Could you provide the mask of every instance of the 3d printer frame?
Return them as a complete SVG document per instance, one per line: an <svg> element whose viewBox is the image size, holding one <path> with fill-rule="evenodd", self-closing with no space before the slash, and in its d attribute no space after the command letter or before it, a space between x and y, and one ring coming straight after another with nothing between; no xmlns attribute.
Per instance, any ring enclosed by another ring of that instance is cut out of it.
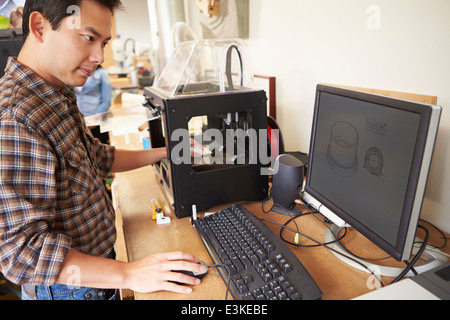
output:
<svg viewBox="0 0 450 320"><path fill-rule="evenodd" d="M257 135L257 140L266 139L263 144L257 144L257 155L265 150L260 150L260 146L267 142L267 136L259 134L267 130L267 100L266 93L261 90L252 90L221 92L203 95L198 93L204 90L215 92L207 83L207 89L200 87L192 88L183 88L184 94L170 98L165 91L153 87L145 88L144 93L147 100L147 106L154 111L160 112L161 119L149 122L150 138L152 148L166 147L169 157L155 165L155 173L168 199L172 202L176 216L181 219L191 216L193 204L199 212L217 205L233 203L243 201L264 201L268 196L268 176L262 173L262 169L269 165L250 151L256 146L244 145L244 150L236 151L232 160L227 152L223 152L224 159L222 163L205 161L208 157L204 155L199 163L193 159L188 162L173 161L178 156L180 139L173 134L181 129L189 133L189 138L195 140L207 131L212 129L223 134L223 141L227 140L227 132L234 130L240 130L245 133L250 130ZM217 149L212 151L210 155L217 159ZM203 142L202 148L207 148L208 143ZM200 122L200 127L194 128ZM238 159L239 154L244 156Z"/></svg>

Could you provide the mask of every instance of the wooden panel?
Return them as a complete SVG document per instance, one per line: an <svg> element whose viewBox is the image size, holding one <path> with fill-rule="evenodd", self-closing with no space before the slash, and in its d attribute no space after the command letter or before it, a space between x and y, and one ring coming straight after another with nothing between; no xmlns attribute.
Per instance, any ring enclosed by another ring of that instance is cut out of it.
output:
<svg viewBox="0 0 450 320"><path fill-rule="evenodd" d="M341 85L329 84L332 86L344 88L359 91L382 95L402 99L408 100L435 105L437 104L438 100L438 96L433 96L425 95L421 94L409 93L394 91L375 89L357 87L351 86Z"/></svg>
<svg viewBox="0 0 450 320"><path fill-rule="evenodd" d="M268 102L269 111L268 115L269 115L276 120L277 118L277 92L276 81L276 77L270 76L258 75L254 75L254 78L259 79L263 79L267 81L267 82L264 89L269 91L267 93L269 101Z"/></svg>
<svg viewBox="0 0 450 320"><path fill-rule="evenodd" d="M163 193L159 183L153 173L153 167L147 167L142 169L117 175L123 221L123 227L128 255L131 261L139 260L153 254L164 252L182 251L196 255L199 259L211 265L212 261L189 219L177 220L172 207ZM210 270L208 276L204 278L201 285L194 288L194 292L189 295L178 294L167 292L161 292L146 294L134 293L136 300L161 300L169 299L182 300L186 299L193 300L200 299L221 300L225 298L226 287L220 276L216 274L216 270ZM158 225L152 218L152 212L150 203L152 199L158 200L163 208L164 214L172 219L172 223L168 225Z"/></svg>
<svg viewBox="0 0 450 320"><path fill-rule="evenodd" d="M123 224L122 213L120 209L120 200L117 188L117 184L112 190L114 194L116 209L115 207L116 219L116 225L117 239L114 248L116 255L116 260L124 262L129 262L125 239L123 231ZM132 290L124 289L120 291L121 300L134 300L134 293Z"/></svg>

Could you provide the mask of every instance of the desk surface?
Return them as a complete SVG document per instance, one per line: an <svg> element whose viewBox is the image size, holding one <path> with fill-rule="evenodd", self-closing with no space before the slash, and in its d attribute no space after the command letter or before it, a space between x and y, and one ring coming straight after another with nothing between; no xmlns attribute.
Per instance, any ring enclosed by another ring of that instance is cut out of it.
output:
<svg viewBox="0 0 450 320"><path fill-rule="evenodd" d="M135 261L155 253L161 252L184 251L195 255L200 259L212 265L212 261L194 227L192 227L189 219L177 219L172 208L166 199L150 166L145 168L130 172L116 175L117 184L116 199L118 210L118 218L119 234L123 236L123 245L125 252L121 258L130 261ZM324 300L344 300L356 298L371 291L368 287L371 283L369 274L350 267L340 261L327 249L322 247L306 248L298 248L288 245L307 269L322 291ZM134 299L139 300L221 300L225 298L226 286L215 270L211 270L200 286L194 288L194 292L189 295L184 295L166 292L160 292L148 294L134 293ZM379 258L387 255L357 232L350 229L344 240L347 246L357 254L366 255L369 251L372 258ZM301 232L306 234L319 241L323 242L323 236L326 227L312 215L307 215L297 220ZM161 204L166 215L172 219L171 225L158 225L152 218L152 212L150 203L152 199L157 199ZM245 204L248 209L261 218L283 223L287 221L287 217L274 213L263 214L261 203ZM440 246L443 242L441 235L431 228L431 243ZM278 235L281 228L269 222L269 227ZM405 266L391 259L384 264L399 266ZM313 244L310 240L301 237L302 244ZM388 284L393 279L387 278L382 278L383 283ZM450 245L447 245L443 252L450 253ZM272 206L269 202L264 205L265 211ZM286 238L290 241L294 237L286 232ZM209 212L216 212L220 207L212 208Z"/></svg>

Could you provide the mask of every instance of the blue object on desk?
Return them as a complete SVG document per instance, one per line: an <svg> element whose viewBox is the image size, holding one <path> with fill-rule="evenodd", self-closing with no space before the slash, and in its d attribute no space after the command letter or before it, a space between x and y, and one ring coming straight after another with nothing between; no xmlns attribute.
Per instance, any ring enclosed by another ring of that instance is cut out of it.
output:
<svg viewBox="0 0 450 320"><path fill-rule="evenodd" d="M151 139L143 139L143 147L145 150L149 150L151 149L150 140Z"/></svg>

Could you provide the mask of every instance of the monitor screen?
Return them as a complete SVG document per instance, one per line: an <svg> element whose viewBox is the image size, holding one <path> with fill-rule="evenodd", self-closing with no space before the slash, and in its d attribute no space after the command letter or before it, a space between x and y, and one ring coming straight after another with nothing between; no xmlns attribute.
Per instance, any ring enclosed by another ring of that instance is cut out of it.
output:
<svg viewBox="0 0 450 320"><path fill-rule="evenodd" d="M434 106L339 88L319 85L317 91L314 119L311 140L309 167L305 189L307 196L313 198L316 203L314 207L330 211L398 260L405 260L410 257L419 217L428 173L439 123L441 108Z"/></svg>
<svg viewBox="0 0 450 320"><path fill-rule="evenodd" d="M22 29L18 29L8 29L0 30L0 77L3 77L4 73L7 63L9 57L12 56L17 57L24 43Z"/></svg>

